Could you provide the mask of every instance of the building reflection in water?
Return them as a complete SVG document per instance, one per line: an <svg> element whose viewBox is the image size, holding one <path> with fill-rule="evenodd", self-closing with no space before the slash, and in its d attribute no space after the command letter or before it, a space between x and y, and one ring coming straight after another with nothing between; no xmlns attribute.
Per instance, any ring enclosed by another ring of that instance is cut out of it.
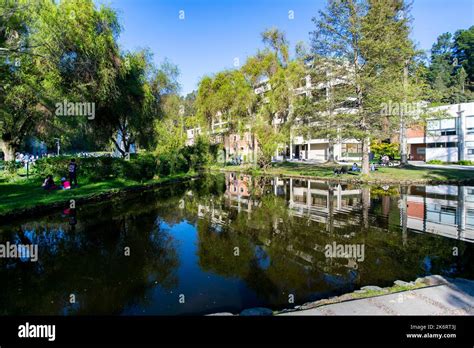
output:
<svg viewBox="0 0 474 348"><path fill-rule="evenodd" d="M398 224L405 236L408 231L434 234L470 242L474 242L474 186L456 186L452 185L396 187L392 186L362 187L355 185L332 183L318 180L272 177L265 180L253 178L249 175L228 172L226 176L226 191L224 196L227 207L250 213L260 205L261 194L271 194L285 198L291 215L307 219L314 222L326 224L326 229L331 232L334 228L351 225L387 228L387 224ZM215 223L223 223L227 217L226 211L217 212L206 205L200 207L201 217L203 212L211 212ZM381 211L377 214L370 214L376 201L380 202ZM387 218L394 209L398 210L399 221ZM384 215L387 219L381 219Z"/></svg>
<svg viewBox="0 0 474 348"><path fill-rule="evenodd" d="M474 186L466 186L440 185L438 186L414 186L410 188L407 197L407 227L411 230L435 234L450 238L458 239L471 242L474 242Z"/></svg>

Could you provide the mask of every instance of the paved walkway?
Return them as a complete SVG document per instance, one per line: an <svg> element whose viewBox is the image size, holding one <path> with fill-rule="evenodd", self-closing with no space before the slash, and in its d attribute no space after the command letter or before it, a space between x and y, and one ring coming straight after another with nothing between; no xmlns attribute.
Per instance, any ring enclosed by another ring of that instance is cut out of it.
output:
<svg viewBox="0 0 474 348"><path fill-rule="evenodd" d="M439 285L375 297L353 300L332 304L325 305L315 308L292 312L283 313L279 315L474 315L474 281L460 279L456 279Z"/></svg>
<svg viewBox="0 0 474 348"><path fill-rule="evenodd" d="M447 169L468 170L474 170L474 166L459 165L451 164L442 165L426 164L425 162L415 161L409 161L409 164L414 166L417 167L432 169Z"/></svg>

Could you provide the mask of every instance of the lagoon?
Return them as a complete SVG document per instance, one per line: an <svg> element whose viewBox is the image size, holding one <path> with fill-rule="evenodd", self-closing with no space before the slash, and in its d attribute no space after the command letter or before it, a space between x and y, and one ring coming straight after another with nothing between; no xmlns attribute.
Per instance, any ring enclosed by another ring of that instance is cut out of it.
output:
<svg viewBox="0 0 474 348"><path fill-rule="evenodd" d="M367 285L390 286L396 280L410 281L422 276L433 274L474 279L474 186L364 186L335 184L322 181L272 177L256 177L234 173L206 175L198 179L166 186L151 192L134 193L127 197L76 207L75 211L67 207L43 216L14 220L0 226L0 244L11 243L38 245L38 261L31 262L16 258L0 259L0 276L3 282L0 297L0 315L196 315L224 312L238 313L244 309L254 307L266 307L277 310L355 290ZM353 255L343 253L327 254L328 245L358 251Z"/></svg>

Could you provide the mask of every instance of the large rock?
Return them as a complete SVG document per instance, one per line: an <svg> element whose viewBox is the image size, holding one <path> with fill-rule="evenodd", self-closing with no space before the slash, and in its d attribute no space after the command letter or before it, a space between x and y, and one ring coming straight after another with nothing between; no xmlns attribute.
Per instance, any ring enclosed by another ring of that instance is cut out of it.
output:
<svg viewBox="0 0 474 348"><path fill-rule="evenodd" d="M273 315L273 311L271 309L262 307L254 307L256 308L251 308L243 310L240 314L240 316L271 316Z"/></svg>
<svg viewBox="0 0 474 348"><path fill-rule="evenodd" d="M396 285L401 286L409 286L409 283L406 282L401 280L397 280L393 283Z"/></svg>
<svg viewBox="0 0 474 348"><path fill-rule="evenodd" d="M449 282L449 280L442 276L438 275L429 275L431 276L426 276L424 279L425 284L430 285L437 285L448 284Z"/></svg>
<svg viewBox="0 0 474 348"><path fill-rule="evenodd" d="M381 291L382 289L381 287L375 286L365 286L361 288L361 290L370 291Z"/></svg>
<svg viewBox="0 0 474 348"><path fill-rule="evenodd" d="M220 313L215 313L209 314L206 316L231 316L235 315L229 312L218 312Z"/></svg>

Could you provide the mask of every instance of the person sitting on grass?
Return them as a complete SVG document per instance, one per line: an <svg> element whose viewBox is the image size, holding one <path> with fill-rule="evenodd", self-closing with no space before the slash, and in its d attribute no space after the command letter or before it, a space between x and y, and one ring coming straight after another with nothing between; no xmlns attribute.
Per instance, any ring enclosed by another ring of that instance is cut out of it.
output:
<svg viewBox="0 0 474 348"><path fill-rule="evenodd" d="M61 177L61 186L63 190L67 190L71 189L71 187L70 182L63 177L62 179Z"/></svg>
<svg viewBox="0 0 474 348"><path fill-rule="evenodd" d="M334 168L334 174L337 175L341 174L341 170L337 169L339 168Z"/></svg>
<svg viewBox="0 0 474 348"><path fill-rule="evenodd" d="M53 190L57 189L57 187L54 182L53 176L52 175L48 175L44 181L42 185L42 187L46 190Z"/></svg>
<svg viewBox="0 0 474 348"><path fill-rule="evenodd" d="M352 172L356 172L360 171L359 167L358 167L357 163L354 163L352 166L351 170Z"/></svg>

